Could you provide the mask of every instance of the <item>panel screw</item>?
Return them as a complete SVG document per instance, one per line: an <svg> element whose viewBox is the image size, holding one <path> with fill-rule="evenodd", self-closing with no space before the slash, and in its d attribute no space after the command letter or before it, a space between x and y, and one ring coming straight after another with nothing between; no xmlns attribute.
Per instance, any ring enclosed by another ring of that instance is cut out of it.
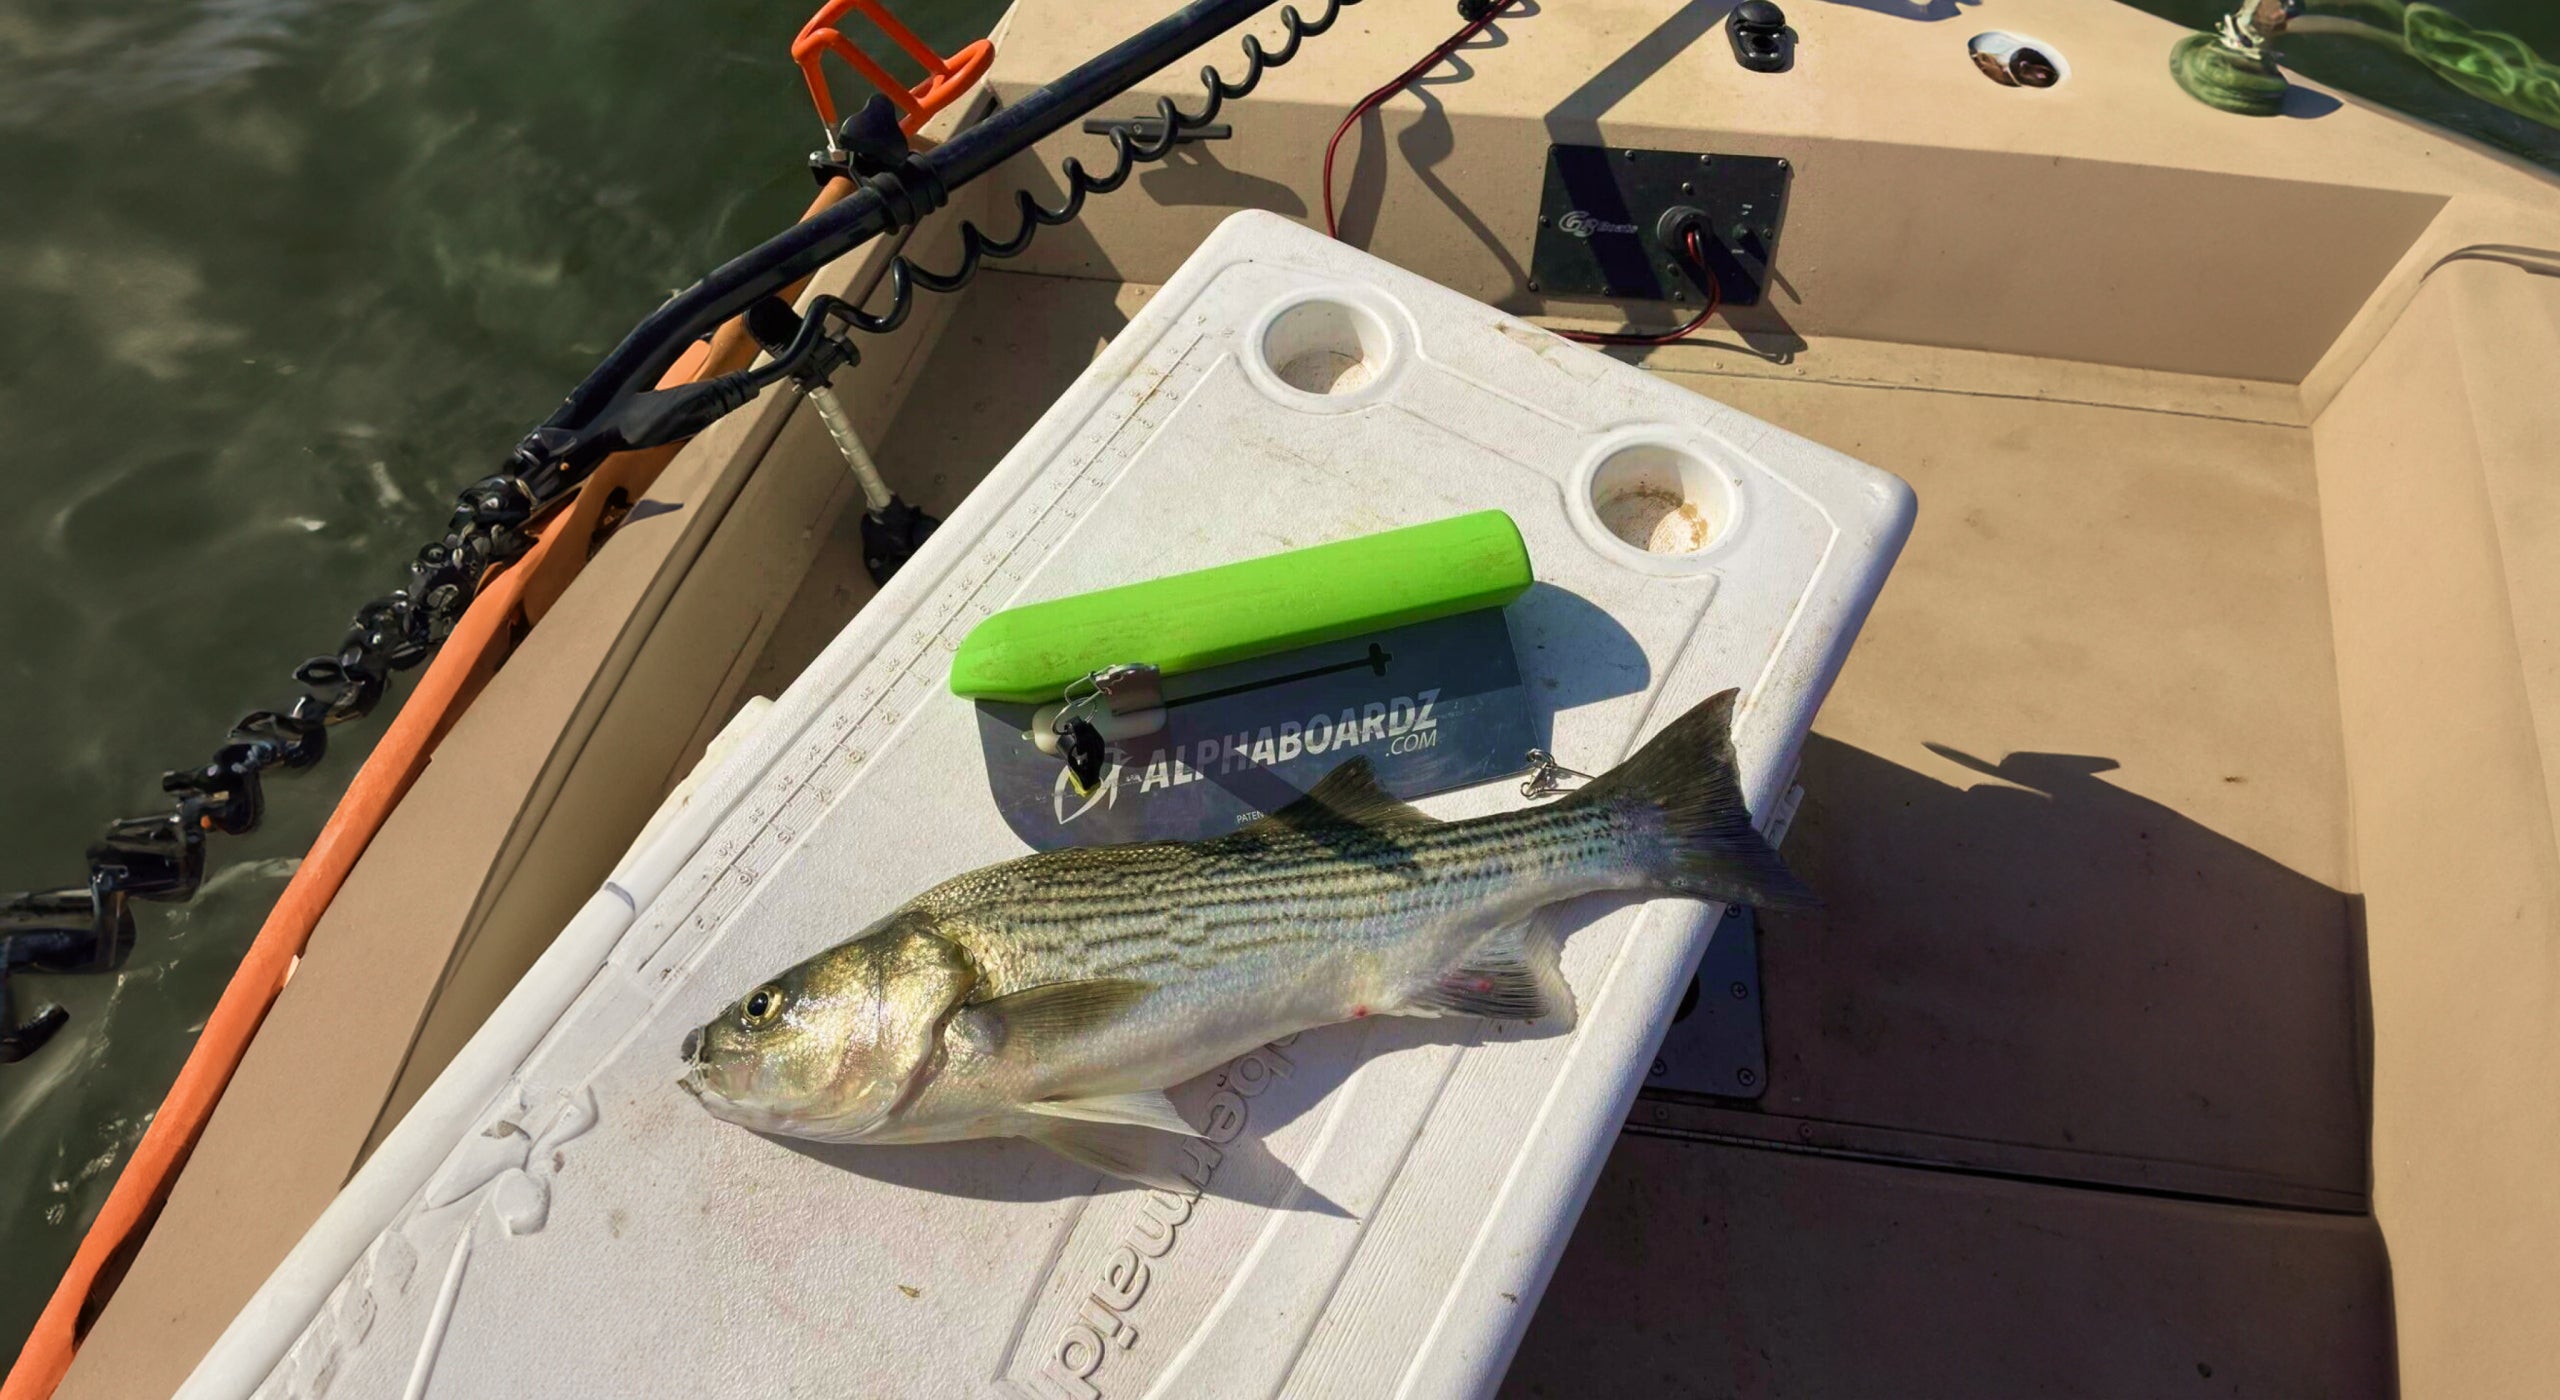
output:
<svg viewBox="0 0 2560 1400"><path fill-rule="evenodd" d="M1632 149L1628 149L1622 152L1624 156L1627 160L1634 161L1637 157L1637 152Z"/></svg>
<svg viewBox="0 0 2560 1400"><path fill-rule="evenodd" d="M1712 154L1702 154L1699 158L1699 164L1703 166L1712 164L1714 158Z"/></svg>
<svg viewBox="0 0 2560 1400"><path fill-rule="evenodd" d="M1756 1072L1748 1068L1742 1068L1736 1071L1736 1081L1741 1085L1747 1088L1757 1084L1758 1078Z"/></svg>
<svg viewBox="0 0 2560 1400"><path fill-rule="evenodd" d="M1677 303L1685 303L1685 293L1676 288L1671 293L1671 300Z"/></svg>
<svg viewBox="0 0 2560 1400"><path fill-rule="evenodd" d="M1661 1077L1667 1074L1667 1064L1658 1056L1653 1062L1650 1071L1650 1077Z"/></svg>
<svg viewBox="0 0 2560 1400"><path fill-rule="evenodd" d="M1540 291L1540 284L1538 280L1534 279L1529 279L1526 284L1527 290L1534 293Z"/></svg>
<svg viewBox="0 0 2560 1400"><path fill-rule="evenodd" d="M1694 183L1685 181L1680 184L1680 191L1684 194L1694 194Z"/></svg>
<svg viewBox="0 0 2560 1400"><path fill-rule="evenodd" d="M1813 1125L1809 1123L1799 1123L1797 1130L1797 1136L1802 1140L1810 1141L1814 1135Z"/></svg>
<svg viewBox="0 0 2560 1400"><path fill-rule="evenodd" d="M1732 997L1737 1000L1746 1000L1749 996L1749 989L1746 983L1738 980L1731 983L1729 990Z"/></svg>
<svg viewBox="0 0 2560 1400"><path fill-rule="evenodd" d="M1776 169L1782 172L1791 170L1791 166L1789 162L1783 158L1776 161Z"/></svg>
<svg viewBox="0 0 2560 1400"><path fill-rule="evenodd" d="M1538 215L1538 222L1539 226L1544 227L1549 226L1551 222L1550 216L1544 214Z"/></svg>
<svg viewBox="0 0 2560 1400"><path fill-rule="evenodd" d="M1770 240L1773 236L1773 229L1768 226L1763 226L1758 231L1758 236L1764 241Z"/></svg>

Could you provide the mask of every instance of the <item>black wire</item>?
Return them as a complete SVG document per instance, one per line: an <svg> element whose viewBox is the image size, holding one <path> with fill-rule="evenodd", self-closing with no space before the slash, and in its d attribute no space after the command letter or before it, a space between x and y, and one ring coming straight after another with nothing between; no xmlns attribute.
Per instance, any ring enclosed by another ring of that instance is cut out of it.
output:
<svg viewBox="0 0 2560 1400"><path fill-rule="evenodd" d="M1279 48L1266 50L1257 35L1242 40L1247 67L1242 77L1229 82L1213 64L1199 70L1206 101L1198 112L1184 112L1169 95L1156 99L1156 136L1141 141L1125 126L1111 131L1112 161L1108 172L1094 176L1079 158L1068 157L1059 170L1066 193L1056 206L1045 206L1027 189L1015 189L1016 226L1009 236L996 240L971 219L960 221L960 262L947 273L920 267L900 253L887 268L888 308L876 314L832 298L824 316L814 304L793 341L766 365L695 384L634 392L606 406L586 434L619 450L651 446L692 435L745 403L768 384L800 374L825 341L820 322L834 319L873 335L895 331L912 312L916 290L945 294L967 287L988 259L1011 259L1027 250L1040 229L1073 221L1089 196L1117 191L1140 164L1160 161L1171 153L1186 132L1214 123L1227 100L1249 95L1268 71L1294 60L1305 37L1324 34L1356 0L1328 0L1318 18L1310 21L1292 4L1280 12L1284 36ZM872 185L901 183L894 173L871 177Z"/></svg>
<svg viewBox="0 0 2560 1400"><path fill-rule="evenodd" d="M1213 64L1202 67L1199 78L1207 99L1198 113L1186 113L1167 95L1156 101L1157 133L1152 141L1139 141L1125 125L1111 132L1112 166L1105 175L1093 176L1078 157L1068 157L1059 169L1067 194L1057 206L1043 206L1028 188L1014 191L1017 221L1014 233L1003 240L992 239L973 221L963 220L960 227L960 264L947 274L919 267L900 254L888 268L890 307L878 316L857 309L846 318L855 327L877 335L896 329L909 313L915 288L945 294L968 286L985 259L1010 259L1027 250L1040 228L1059 226L1076 218L1088 196L1113 192L1124 184L1137 165L1162 160L1179 144L1183 133L1214 123L1225 101L1250 95L1268 71L1292 62L1306 37L1322 35L1336 23L1343 9L1361 0L1327 0L1319 19L1307 21L1293 4L1280 12L1285 36L1277 50L1265 50L1258 36L1248 34L1242 42L1247 68L1242 77L1230 83Z"/></svg>

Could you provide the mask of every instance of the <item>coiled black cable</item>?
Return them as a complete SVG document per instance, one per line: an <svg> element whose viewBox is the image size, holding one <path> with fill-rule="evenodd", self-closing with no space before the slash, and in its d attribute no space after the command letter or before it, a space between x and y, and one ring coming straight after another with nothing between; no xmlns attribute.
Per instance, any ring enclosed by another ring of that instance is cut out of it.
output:
<svg viewBox="0 0 2560 1400"><path fill-rule="evenodd" d="M969 285L986 259L1011 259L1026 251L1041 228L1059 226L1075 219L1089 196L1115 192L1141 164L1163 160L1180 143L1184 133L1214 123L1227 100L1249 96L1269 70L1285 66L1296 57L1305 38L1322 35L1338 21L1342 11L1361 0L1326 0L1321 15L1310 22L1291 4L1280 12L1285 36L1278 49L1266 50L1257 35L1247 35L1242 42L1247 68L1238 80L1227 81L1215 65L1204 65L1199 76L1207 100L1197 113L1184 112L1170 95L1156 99L1157 134L1143 142L1125 126L1111 132L1112 164L1108 174L1093 176L1079 158L1069 156L1059 169L1067 194L1056 207L1043 206L1028 188L1013 192L1018 221L1012 236L995 241L971 220L960 222L960 263L947 274L918 267L901 254L888 267L889 307L877 315L856 309L844 319L865 332L879 334L895 330L909 314L916 288L944 295Z"/></svg>

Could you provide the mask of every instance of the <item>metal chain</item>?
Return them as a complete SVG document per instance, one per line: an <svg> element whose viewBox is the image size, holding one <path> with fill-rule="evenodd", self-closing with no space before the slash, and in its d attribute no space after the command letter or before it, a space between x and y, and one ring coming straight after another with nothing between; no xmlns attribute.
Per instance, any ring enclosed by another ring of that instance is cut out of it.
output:
<svg viewBox="0 0 2560 1400"><path fill-rule="evenodd" d="M409 565L409 585L363 605L335 653L309 658L292 673L306 691L283 710L254 710L239 721L207 765L164 773L161 788L177 798L171 811L114 820L87 853L90 870L86 885L18 894L0 902L0 936L87 933L94 951L88 959L65 959L58 939L49 943L45 967L60 968L85 962L104 968L118 964L134 937L130 899L184 901L202 884L206 833L246 834L264 816L263 774L307 768L323 757L329 727L364 718L382 701L392 676L421 665L450 633L491 567L522 555L532 541L521 527L543 507L512 477L492 476L461 493L445 536L423 547Z"/></svg>

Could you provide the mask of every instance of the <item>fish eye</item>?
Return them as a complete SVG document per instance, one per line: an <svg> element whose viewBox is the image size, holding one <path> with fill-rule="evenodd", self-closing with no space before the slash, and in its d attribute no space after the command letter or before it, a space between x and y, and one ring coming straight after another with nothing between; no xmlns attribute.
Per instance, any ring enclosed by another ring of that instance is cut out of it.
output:
<svg viewBox="0 0 2560 1400"><path fill-rule="evenodd" d="M741 1020L746 1027L753 1029L761 1028L776 1019L785 1008L788 998L784 989L777 984L767 984L752 991L741 1003Z"/></svg>

